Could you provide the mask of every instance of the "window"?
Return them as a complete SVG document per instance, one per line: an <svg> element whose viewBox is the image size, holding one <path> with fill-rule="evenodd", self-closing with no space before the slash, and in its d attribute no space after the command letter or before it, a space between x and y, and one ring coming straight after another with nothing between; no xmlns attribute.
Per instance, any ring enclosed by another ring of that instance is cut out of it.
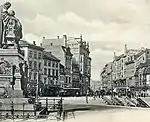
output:
<svg viewBox="0 0 150 122"><path fill-rule="evenodd" d="M69 83L71 83L71 77L69 77Z"/></svg>
<svg viewBox="0 0 150 122"><path fill-rule="evenodd" d="M55 67L55 63L54 61L52 67Z"/></svg>
<svg viewBox="0 0 150 122"><path fill-rule="evenodd" d="M68 82L68 77L66 77L66 83L68 83L67 80Z"/></svg>
<svg viewBox="0 0 150 122"><path fill-rule="evenodd" d="M38 53L38 58L41 59L41 52Z"/></svg>
<svg viewBox="0 0 150 122"><path fill-rule="evenodd" d="M46 84L46 80L48 79L44 78L44 84Z"/></svg>
<svg viewBox="0 0 150 122"><path fill-rule="evenodd" d="M56 66L58 69L58 63L56 61Z"/></svg>
<svg viewBox="0 0 150 122"><path fill-rule="evenodd" d="M29 51L29 57L33 58L32 57L32 51Z"/></svg>
<svg viewBox="0 0 150 122"><path fill-rule="evenodd" d="M50 43L50 46L53 46L53 43Z"/></svg>
<svg viewBox="0 0 150 122"><path fill-rule="evenodd" d="M50 72L51 74L49 75L52 75L52 68Z"/></svg>
<svg viewBox="0 0 150 122"><path fill-rule="evenodd" d="M32 61L29 61L29 68L32 69Z"/></svg>
<svg viewBox="0 0 150 122"><path fill-rule="evenodd" d="M37 63L38 62L34 61L34 69L37 69Z"/></svg>
<svg viewBox="0 0 150 122"><path fill-rule="evenodd" d="M52 73L53 77L55 74L54 75L55 71L53 68Z"/></svg>
<svg viewBox="0 0 150 122"><path fill-rule="evenodd" d="M47 66L47 62L48 61L44 60L44 66Z"/></svg>
<svg viewBox="0 0 150 122"><path fill-rule="evenodd" d="M47 75L47 70L48 69L44 68L44 75Z"/></svg>
<svg viewBox="0 0 150 122"><path fill-rule="evenodd" d="M58 76L58 70L56 70L56 76Z"/></svg>
<svg viewBox="0 0 150 122"><path fill-rule="evenodd" d="M48 66L51 66L51 61L49 61L48 64Z"/></svg>
<svg viewBox="0 0 150 122"><path fill-rule="evenodd" d="M41 69L41 62L39 62L39 69Z"/></svg>
<svg viewBox="0 0 150 122"><path fill-rule="evenodd" d="M34 73L34 80L37 80L37 73Z"/></svg>
<svg viewBox="0 0 150 122"><path fill-rule="evenodd" d="M134 61L134 56L132 58Z"/></svg>
<svg viewBox="0 0 150 122"><path fill-rule="evenodd" d="M51 69L48 69L48 74L50 77L51 73Z"/></svg>
<svg viewBox="0 0 150 122"><path fill-rule="evenodd" d="M144 60L145 60L144 56L143 59Z"/></svg>
<svg viewBox="0 0 150 122"><path fill-rule="evenodd" d="M34 52L34 57L36 60L37 56L37 52Z"/></svg>

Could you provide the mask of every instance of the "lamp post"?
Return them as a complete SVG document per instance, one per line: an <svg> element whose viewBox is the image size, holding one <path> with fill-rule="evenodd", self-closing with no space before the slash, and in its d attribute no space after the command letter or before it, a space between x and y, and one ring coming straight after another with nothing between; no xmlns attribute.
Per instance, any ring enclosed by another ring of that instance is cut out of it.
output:
<svg viewBox="0 0 150 122"><path fill-rule="evenodd" d="M39 72L37 72L37 78L36 82L37 80L36 85L36 102L38 102L38 93L39 85L38 87L39 83Z"/></svg>

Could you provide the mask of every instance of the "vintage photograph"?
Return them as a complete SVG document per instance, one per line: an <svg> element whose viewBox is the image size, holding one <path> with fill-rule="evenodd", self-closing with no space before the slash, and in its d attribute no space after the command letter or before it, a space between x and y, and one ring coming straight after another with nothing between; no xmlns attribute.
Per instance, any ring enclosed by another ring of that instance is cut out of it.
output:
<svg viewBox="0 0 150 122"><path fill-rule="evenodd" d="M0 0L0 122L58 122L110 122L148 122L150 118L150 0Z"/></svg>

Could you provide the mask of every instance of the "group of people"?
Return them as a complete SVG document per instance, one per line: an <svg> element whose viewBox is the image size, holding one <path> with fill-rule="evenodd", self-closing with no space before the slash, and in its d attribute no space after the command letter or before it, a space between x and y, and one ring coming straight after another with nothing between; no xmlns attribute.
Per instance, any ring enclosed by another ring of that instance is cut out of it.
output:
<svg viewBox="0 0 150 122"><path fill-rule="evenodd" d="M126 91L122 92L124 91L120 90L114 89L108 92L106 90L102 89L101 90L94 92L93 96L94 100L96 97L100 97L98 98L102 97L103 99L104 95L110 95L114 97L116 96L120 97L124 96L128 96L129 98L140 97L145 97L146 95L146 94L142 92L141 94L136 94L136 92L134 90L126 89Z"/></svg>

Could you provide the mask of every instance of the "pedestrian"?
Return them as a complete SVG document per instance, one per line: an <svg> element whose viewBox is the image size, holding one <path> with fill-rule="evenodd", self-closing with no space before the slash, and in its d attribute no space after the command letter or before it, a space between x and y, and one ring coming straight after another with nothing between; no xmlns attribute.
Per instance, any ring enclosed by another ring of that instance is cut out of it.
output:
<svg viewBox="0 0 150 122"><path fill-rule="evenodd" d="M95 91L93 96L94 100L96 100L96 95Z"/></svg>

